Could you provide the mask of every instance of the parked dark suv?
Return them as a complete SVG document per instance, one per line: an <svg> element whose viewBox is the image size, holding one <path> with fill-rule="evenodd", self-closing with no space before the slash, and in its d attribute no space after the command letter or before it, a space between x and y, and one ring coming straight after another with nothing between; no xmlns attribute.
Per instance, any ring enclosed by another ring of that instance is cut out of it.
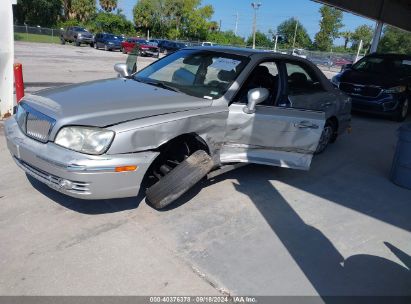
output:
<svg viewBox="0 0 411 304"><path fill-rule="evenodd" d="M189 45L181 42L177 42L173 41L164 40L157 44L160 49L160 52L167 54L172 53L188 46Z"/></svg>
<svg viewBox="0 0 411 304"><path fill-rule="evenodd" d="M95 35L94 47L97 49L102 48L107 51L120 50L123 39L121 36L108 33L99 33Z"/></svg>
<svg viewBox="0 0 411 304"><path fill-rule="evenodd" d="M353 65L347 64L341 73L333 77L332 82L352 98L352 107L354 111L359 111L386 115L398 121L404 121L409 112L409 105L411 98L411 56L395 54L373 54L363 58Z"/></svg>
<svg viewBox="0 0 411 304"><path fill-rule="evenodd" d="M71 42L69 43L75 42L76 46L80 46L82 44L88 44L92 47L94 43L94 39L93 35L84 28L83 27L75 26L71 26L61 33L60 38L61 44L65 44L67 42Z"/></svg>

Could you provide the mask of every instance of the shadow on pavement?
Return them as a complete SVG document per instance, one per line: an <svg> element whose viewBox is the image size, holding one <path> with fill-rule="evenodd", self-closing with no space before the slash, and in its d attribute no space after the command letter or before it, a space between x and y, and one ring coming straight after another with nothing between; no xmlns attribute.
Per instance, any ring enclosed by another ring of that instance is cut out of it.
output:
<svg viewBox="0 0 411 304"><path fill-rule="evenodd" d="M250 177L238 178L238 183L234 182L236 190L246 195L250 198L266 221L314 287L326 303L346 303L347 299L326 296L334 296L338 295L345 296L390 296L411 295L411 257L407 254L388 242L384 243L408 268L386 259L376 256L364 254L355 255L345 259L321 231L311 226L306 224L268 180L253 174L252 179L256 180L256 187L249 187ZM411 299L397 298L405 303ZM364 303L364 299L356 299Z"/></svg>

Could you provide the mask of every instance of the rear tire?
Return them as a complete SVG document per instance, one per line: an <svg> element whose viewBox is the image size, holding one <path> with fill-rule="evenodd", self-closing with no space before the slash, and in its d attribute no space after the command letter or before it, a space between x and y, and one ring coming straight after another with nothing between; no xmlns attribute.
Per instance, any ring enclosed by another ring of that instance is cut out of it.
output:
<svg viewBox="0 0 411 304"><path fill-rule="evenodd" d="M326 124L325 125L317 148L314 154L318 155L319 154L323 153L325 151L329 144L335 142L337 135L336 137L337 131L337 127L336 123L332 120L327 120Z"/></svg>
<svg viewBox="0 0 411 304"><path fill-rule="evenodd" d="M203 150L197 150L197 151L180 163L146 191L146 201L156 209L161 209L167 206L177 199L193 186L199 182L213 167L213 162L210 156Z"/></svg>
<svg viewBox="0 0 411 304"><path fill-rule="evenodd" d="M80 47L81 46L81 42L77 41L75 41L75 45L78 47Z"/></svg>
<svg viewBox="0 0 411 304"><path fill-rule="evenodd" d="M107 45L104 45L104 49L105 51L109 51L109 49Z"/></svg>
<svg viewBox="0 0 411 304"><path fill-rule="evenodd" d="M90 43L89 46L93 48L94 47L94 43Z"/></svg>
<svg viewBox="0 0 411 304"><path fill-rule="evenodd" d="M65 43L66 43L64 38L61 38L60 43L61 41L61 45L65 45Z"/></svg>
<svg viewBox="0 0 411 304"><path fill-rule="evenodd" d="M94 47L97 51L99 49L97 43L95 41L94 46Z"/></svg>

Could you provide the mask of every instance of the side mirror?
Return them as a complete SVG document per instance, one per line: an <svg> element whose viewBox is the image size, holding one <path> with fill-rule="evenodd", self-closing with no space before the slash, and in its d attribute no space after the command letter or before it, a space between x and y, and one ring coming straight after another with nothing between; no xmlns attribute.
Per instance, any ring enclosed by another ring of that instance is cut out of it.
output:
<svg viewBox="0 0 411 304"><path fill-rule="evenodd" d="M255 106L260 103L264 101L269 97L269 93L268 89L264 88L254 88L256 89L251 89L248 93L248 101L247 105L243 108L244 113L249 114L253 114L255 111Z"/></svg>
<svg viewBox="0 0 411 304"><path fill-rule="evenodd" d="M127 65L123 63L118 63L114 65L114 70L118 73L120 77L124 78L128 78L130 75L127 68Z"/></svg>

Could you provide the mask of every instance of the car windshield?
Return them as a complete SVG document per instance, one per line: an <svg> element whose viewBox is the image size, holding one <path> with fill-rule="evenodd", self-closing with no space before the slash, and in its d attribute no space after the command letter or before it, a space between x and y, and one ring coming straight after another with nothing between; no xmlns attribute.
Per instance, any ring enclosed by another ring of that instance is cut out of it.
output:
<svg viewBox="0 0 411 304"><path fill-rule="evenodd" d="M152 64L134 75L135 80L154 85L170 88L188 95L208 99L217 99L224 95L228 89L249 61L247 57L207 51L187 50L183 50L174 53Z"/></svg>
<svg viewBox="0 0 411 304"><path fill-rule="evenodd" d="M352 69L361 72L381 74L393 74L401 76L411 76L411 60L398 59L379 57L365 57L352 66Z"/></svg>
<svg viewBox="0 0 411 304"><path fill-rule="evenodd" d="M106 39L113 40L121 40L121 37L111 34L106 34Z"/></svg>
<svg viewBox="0 0 411 304"><path fill-rule="evenodd" d="M83 28L79 27L75 27L74 30L78 32L87 32L87 30Z"/></svg>

